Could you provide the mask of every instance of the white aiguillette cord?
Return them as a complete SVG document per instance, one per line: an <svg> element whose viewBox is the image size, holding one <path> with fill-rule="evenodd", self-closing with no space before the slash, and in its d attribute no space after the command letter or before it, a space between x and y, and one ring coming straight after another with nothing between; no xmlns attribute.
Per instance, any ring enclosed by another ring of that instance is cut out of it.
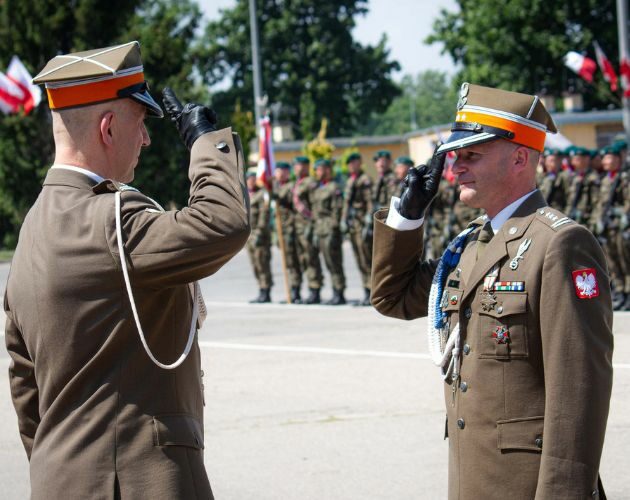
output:
<svg viewBox="0 0 630 500"><path fill-rule="evenodd" d="M177 368L184 362L191 350L196 331L196 326L198 317L197 286L194 287L193 306L192 320L187 343L182 354L174 363L167 365L160 362L154 357L147 343L141 326L134 299L130 282L124 251L121 224L121 191L116 191L115 195L116 229L117 242L124 279L130 303L137 328L142 344L148 356L158 367L169 370Z"/></svg>

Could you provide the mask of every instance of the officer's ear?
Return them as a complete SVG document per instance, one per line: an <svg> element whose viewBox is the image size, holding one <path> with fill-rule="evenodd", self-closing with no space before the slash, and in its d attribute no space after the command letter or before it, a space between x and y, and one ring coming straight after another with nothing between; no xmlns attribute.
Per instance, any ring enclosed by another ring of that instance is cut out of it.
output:
<svg viewBox="0 0 630 500"><path fill-rule="evenodd" d="M101 118L100 123L100 129L101 139L104 144L109 147L113 146L113 134L112 130L115 113L111 111L107 111Z"/></svg>
<svg viewBox="0 0 630 500"><path fill-rule="evenodd" d="M512 156L512 161L513 165L519 172L528 168L530 162L531 152L529 148L523 146L519 146L513 151Z"/></svg>

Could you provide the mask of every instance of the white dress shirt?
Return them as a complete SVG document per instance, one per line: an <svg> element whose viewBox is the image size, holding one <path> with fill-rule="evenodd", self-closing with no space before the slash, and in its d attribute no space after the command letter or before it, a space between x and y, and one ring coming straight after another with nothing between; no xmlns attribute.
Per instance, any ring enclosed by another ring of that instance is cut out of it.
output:
<svg viewBox="0 0 630 500"><path fill-rule="evenodd" d="M55 164L50 167L52 169L59 169L75 171L83 174L89 177L95 181L95 182L99 183L105 180L104 178L95 173L83 168L71 165L63 164Z"/></svg>

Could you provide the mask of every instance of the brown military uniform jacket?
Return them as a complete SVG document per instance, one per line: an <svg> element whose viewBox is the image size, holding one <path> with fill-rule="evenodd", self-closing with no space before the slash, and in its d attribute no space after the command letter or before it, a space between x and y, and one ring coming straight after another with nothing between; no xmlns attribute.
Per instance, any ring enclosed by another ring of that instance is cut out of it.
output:
<svg viewBox="0 0 630 500"><path fill-rule="evenodd" d="M463 349L460 377L455 385L445 384L449 449L449 500L551 500L596 498L598 472L606 425L612 381L612 312L609 282L604 255L589 230L567 219L559 212L547 206L539 192L530 195L487 245L480 259L476 261L478 228L469 236L459 264L447 277L442 308L449 316L450 331L459 322ZM427 315L429 289L438 261L422 261L423 230L398 231L385 225L386 210L376 214L372 284L372 301L377 310L386 315L409 320ZM574 272L581 270L595 276L598 287L592 298L579 298ZM483 291L493 268L497 269L496 282L522 282L524 291ZM515 270L510 265L524 239L532 240ZM502 329L509 334L508 343L497 342Z"/></svg>
<svg viewBox="0 0 630 500"><path fill-rule="evenodd" d="M11 267L4 300L6 345L12 360L9 371L11 394L18 417L20 435L30 462L32 499L111 499L117 497L139 499L207 499L213 497L203 463L203 389L199 347L196 341L186 361L174 370L162 370L149 359L140 342L123 279L115 231L115 183L108 181L98 184L79 172L50 169L41 192L25 219ZM189 174L191 183L189 205L181 210L160 212L149 198L136 191L122 191L122 231L131 282L140 319L150 349L161 363L173 363L184 349L191 324L192 298L187 284L213 274L244 246L249 233L247 192L244 183L242 151L238 137L228 128L201 136L192 147ZM220 150L214 145L224 142Z"/></svg>

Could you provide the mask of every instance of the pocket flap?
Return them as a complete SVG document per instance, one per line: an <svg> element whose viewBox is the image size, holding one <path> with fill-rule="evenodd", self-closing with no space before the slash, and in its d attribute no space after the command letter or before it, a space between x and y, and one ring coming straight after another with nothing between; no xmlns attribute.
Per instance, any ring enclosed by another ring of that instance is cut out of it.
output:
<svg viewBox="0 0 630 500"><path fill-rule="evenodd" d="M480 310L479 313L497 318L499 318L515 314L524 314L527 310L527 292L495 292L497 299L496 305L491 310L487 311Z"/></svg>
<svg viewBox="0 0 630 500"><path fill-rule="evenodd" d="M498 448L502 450L508 450L513 449L542 451L543 439L544 416L538 416L536 417L531 417L516 419L497 421L498 437Z"/></svg>
<svg viewBox="0 0 630 500"><path fill-rule="evenodd" d="M173 414L171 415L161 415L153 417L154 433L154 442L155 446L185 446L200 449L204 448L202 428L197 419L189 415L179 414Z"/></svg>

